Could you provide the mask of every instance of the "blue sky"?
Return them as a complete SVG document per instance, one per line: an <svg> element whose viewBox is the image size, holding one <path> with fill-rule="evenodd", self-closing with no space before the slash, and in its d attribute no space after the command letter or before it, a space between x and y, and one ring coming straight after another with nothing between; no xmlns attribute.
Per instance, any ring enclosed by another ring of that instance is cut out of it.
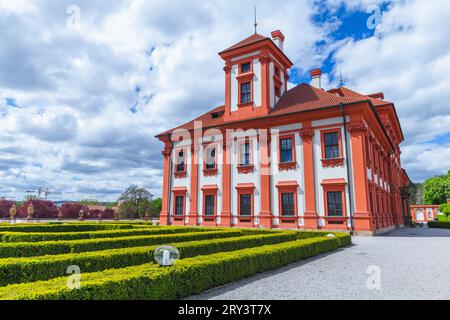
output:
<svg viewBox="0 0 450 320"><path fill-rule="evenodd" d="M142 185L158 196L161 192L162 174L161 143L153 136L222 104L224 99L223 63L217 53L253 33L253 6L258 8L258 32L266 36L278 28L286 35L285 52L295 64L290 74L292 85L310 81L309 70L320 66L324 73L324 85L327 90L338 85L340 69L346 86L362 93L384 92L386 99L395 103L406 139L402 146L402 163L413 181L422 181L428 177L446 172L450 167L450 43L443 40L450 38L450 21L445 13L450 11L450 1L432 0L430 5L418 0L403 1L363 0L286 0L281 3L269 0L242 1L222 0L192 2L145 0L38 0L0 0L0 42L9 46L0 46L0 188L0 196L21 200L29 189L48 188L54 199L90 199L113 200L131 184ZM368 28L367 22L376 8L381 13L376 30Z"/></svg>

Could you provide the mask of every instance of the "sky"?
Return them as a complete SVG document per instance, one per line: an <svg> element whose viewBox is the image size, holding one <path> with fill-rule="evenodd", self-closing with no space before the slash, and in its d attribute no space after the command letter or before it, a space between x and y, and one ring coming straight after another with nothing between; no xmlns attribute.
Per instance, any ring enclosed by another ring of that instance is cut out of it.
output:
<svg viewBox="0 0 450 320"><path fill-rule="evenodd" d="M153 137L224 103L224 84L223 63L217 53L253 33L253 7L258 6L258 33L269 36L271 31L279 29L285 34L285 52L294 63L290 76L291 86L310 81L309 71L319 66L324 72L324 88L338 87L341 73L345 86L362 93L384 92L386 99L395 103L405 137L402 148L402 164L413 181L420 182L429 177L444 173L450 169L450 35L450 1L315 0L253 1L231 0L166 0L0 0L0 196L20 200L30 191L41 187L50 189L49 198L56 200L98 199L102 201L114 201L128 185L135 184L147 188L156 196L161 195L162 175L162 143Z"/></svg>

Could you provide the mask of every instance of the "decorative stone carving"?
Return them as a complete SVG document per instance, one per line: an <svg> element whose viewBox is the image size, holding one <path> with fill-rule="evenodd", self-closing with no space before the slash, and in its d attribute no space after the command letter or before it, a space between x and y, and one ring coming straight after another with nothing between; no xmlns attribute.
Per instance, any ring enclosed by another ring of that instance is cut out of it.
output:
<svg viewBox="0 0 450 320"><path fill-rule="evenodd" d="M361 121L359 122L350 123L347 127L347 130L350 132L356 132L354 133L361 132L365 132L369 129L368 128L364 122Z"/></svg>
<svg viewBox="0 0 450 320"><path fill-rule="evenodd" d="M206 176L217 176L218 172L218 169L216 168L212 169L203 169L203 175Z"/></svg>
<svg viewBox="0 0 450 320"><path fill-rule="evenodd" d="M15 219L17 212L17 208L15 204L13 204L9 211L10 219Z"/></svg>
<svg viewBox="0 0 450 320"><path fill-rule="evenodd" d="M300 135L303 139L308 138L312 138L314 135L314 130L310 129L303 129L299 131Z"/></svg>
<svg viewBox="0 0 450 320"><path fill-rule="evenodd" d="M181 171L183 172L174 172L174 177L177 179L182 179L187 177L187 172L185 171Z"/></svg>
<svg viewBox="0 0 450 320"><path fill-rule="evenodd" d="M226 62L224 68L223 67L224 72L229 73L231 70L231 64L230 62Z"/></svg>
<svg viewBox="0 0 450 320"><path fill-rule="evenodd" d="M271 62L272 60L272 58L268 55L264 55L259 58L259 62L264 65L265 64L267 64Z"/></svg>
<svg viewBox="0 0 450 320"><path fill-rule="evenodd" d="M344 164L344 158L337 158L333 159L321 159L322 165L324 167L336 167L343 166Z"/></svg>
<svg viewBox="0 0 450 320"><path fill-rule="evenodd" d="M278 168L279 166L279 171L283 171L294 170L296 169L297 163L295 162L289 162L285 163L279 163Z"/></svg>
<svg viewBox="0 0 450 320"><path fill-rule="evenodd" d="M254 166L252 165L248 166L239 166L237 167L238 173L242 174L246 174L253 173L254 171Z"/></svg>
<svg viewBox="0 0 450 320"><path fill-rule="evenodd" d="M27 220L31 220L33 219L34 211L34 207L32 203L31 202L27 209Z"/></svg>

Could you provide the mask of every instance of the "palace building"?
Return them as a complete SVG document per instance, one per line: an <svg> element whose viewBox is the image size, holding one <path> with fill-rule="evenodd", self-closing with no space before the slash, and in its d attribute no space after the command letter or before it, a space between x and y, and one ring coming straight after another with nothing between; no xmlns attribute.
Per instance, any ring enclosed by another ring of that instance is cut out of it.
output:
<svg viewBox="0 0 450 320"><path fill-rule="evenodd" d="M224 104L181 126L156 135L164 144L163 204L160 219L161 225L184 225L254 227L301 229L349 230L364 234L377 234L411 222L407 190L409 178L401 166L400 145L404 138L394 104L385 100L383 93L361 94L343 86L328 91L321 87L321 69L313 70L311 84L304 84L288 89L289 70L293 65L282 49L286 37L278 29L268 37L255 34L219 53L224 62L225 98Z"/></svg>

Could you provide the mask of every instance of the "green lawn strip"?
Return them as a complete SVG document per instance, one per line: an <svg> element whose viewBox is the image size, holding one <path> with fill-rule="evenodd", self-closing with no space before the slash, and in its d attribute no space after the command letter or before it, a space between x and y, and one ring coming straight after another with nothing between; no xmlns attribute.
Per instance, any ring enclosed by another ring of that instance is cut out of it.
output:
<svg viewBox="0 0 450 320"><path fill-rule="evenodd" d="M129 248L71 254L67 254L52 256L46 256L27 258L14 258L0 259L0 286L15 283L22 283L49 279L65 275L68 267L72 265L78 266L83 273L97 271L114 268L119 268L153 262L153 252L159 245L154 246ZM179 249L183 259L196 256L214 253L222 251L229 251L295 240L298 239L298 233L287 231L275 234L256 235L219 239L212 239L171 244Z"/></svg>
<svg viewBox="0 0 450 320"><path fill-rule="evenodd" d="M351 242L349 235L334 237L319 237L292 241L235 251L199 256L178 261L175 266L168 268L157 267L153 264L146 264L119 269L114 269L91 273L82 273L81 278L81 289L71 290L66 286L68 277L61 277L46 281L41 281L22 284L15 284L0 288L0 299L75 300L111 300L144 299L176 299L202 292L202 291L263 272L278 268L296 261L334 250Z"/></svg>
<svg viewBox="0 0 450 320"><path fill-rule="evenodd" d="M36 242L60 240L78 240L85 239L108 238L112 238L136 235L167 234L173 233L194 232L209 231L222 230L217 228L182 227L153 227L151 228L138 228L118 230L103 230L95 231L73 232L1 232L0 235L1 242Z"/></svg>
<svg viewBox="0 0 450 320"><path fill-rule="evenodd" d="M0 232L78 232L87 231L108 230L131 229L139 225L127 224L120 224L98 223L90 223L82 224L84 223L75 224L77 223L69 224L33 224L30 223L26 224L22 224L0 225ZM141 228L143 226L138 226Z"/></svg>
<svg viewBox="0 0 450 320"><path fill-rule="evenodd" d="M203 232L193 232L176 234L141 236L135 236L101 239L74 240L60 241L31 242L23 243L0 243L0 258L19 257L25 257L71 253L106 250L111 249L152 245L176 242L222 238L238 236L242 235L242 232L238 230L219 230L221 231Z"/></svg>

